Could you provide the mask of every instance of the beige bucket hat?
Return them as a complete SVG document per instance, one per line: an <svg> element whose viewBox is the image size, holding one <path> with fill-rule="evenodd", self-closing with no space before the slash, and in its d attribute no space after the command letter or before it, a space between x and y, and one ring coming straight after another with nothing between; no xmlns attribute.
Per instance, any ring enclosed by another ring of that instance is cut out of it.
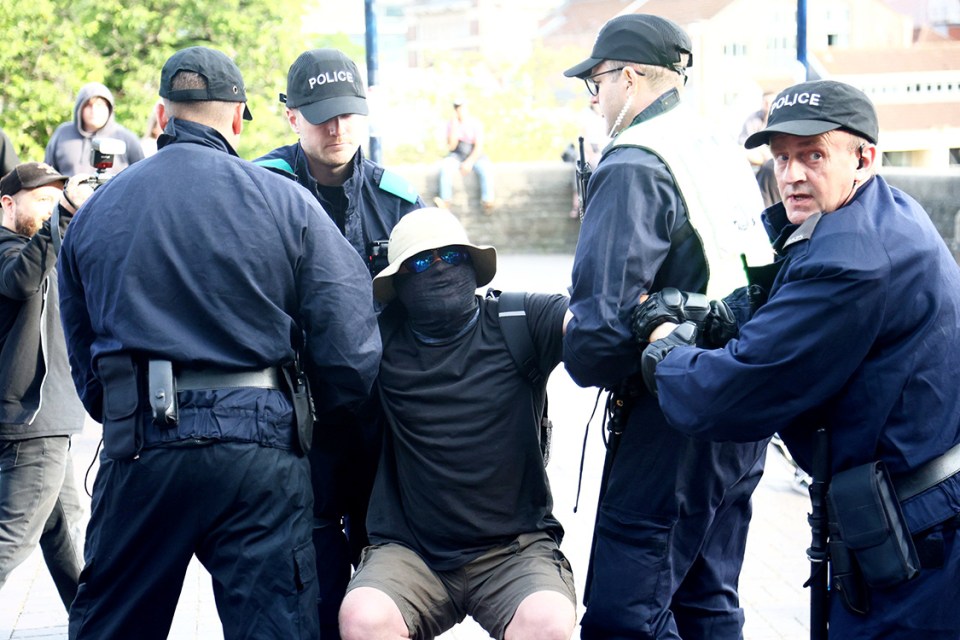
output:
<svg viewBox="0 0 960 640"><path fill-rule="evenodd" d="M373 280L373 293L376 300L381 303L388 303L396 297L393 279L405 260L423 251L453 245L466 247L476 272L477 287L484 286L492 280L496 272L496 251L494 247L472 244L459 220L448 210L436 208L422 208L404 215L395 226L390 236L388 248L388 265Z"/></svg>

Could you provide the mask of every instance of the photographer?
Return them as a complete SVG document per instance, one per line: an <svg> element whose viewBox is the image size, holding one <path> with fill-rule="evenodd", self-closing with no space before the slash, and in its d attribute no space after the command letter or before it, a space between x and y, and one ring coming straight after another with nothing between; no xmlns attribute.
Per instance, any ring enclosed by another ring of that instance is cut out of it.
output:
<svg viewBox="0 0 960 640"><path fill-rule="evenodd" d="M63 234L75 211L73 204L81 204L92 191L82 174L68 180L45 163L21 163L0 180L0 204L4 213L0 230L0 387L4 390L0 408L0 589L10 573L30 555L38 543L66 610L76 594L81 567L79 529L83 511L75 485L70 451L71 437L82 431L85 413L71 381L59 311L54 234ZM59 205L59 226L51 229L51 211Z"/></svg>
<svg viewBox="0 0 960 640"><path fill-rule="evenodd" d="M291 129L299 136L298 142L272 151L254 162L296 180L310 191L357 252L365 259L373 276L386 265L386 241L397 222L406 214L425 205L416 193L401 177L364 157L360 143L366 136L367 104L363 82L356 64L337 49L316 49L303 52L289 68L286 94L280 94ZM337 612L350 575L351 560L356 563L360 550L366 545L365 514L381 433L369 411L363 410L363 415L347 412L319 413L311 454L315 504L314 542L317 550L322 635L326 639L338 637Z"/></svg>
<svg viewBox="0 0 960 640"><path fill-rule="evenodd" d="M138 138L130 131L115 121L114 98L110 90L102 84L94 82L84 85L79 91L74 108L73 120L59 125L47 143L44 160L61 173L69 176L78 173L92 173L95 169L90 162L92 141L97 137L118 139L124 142L125 150L119 154L110 172L116 173L144 158Z"/></svg>

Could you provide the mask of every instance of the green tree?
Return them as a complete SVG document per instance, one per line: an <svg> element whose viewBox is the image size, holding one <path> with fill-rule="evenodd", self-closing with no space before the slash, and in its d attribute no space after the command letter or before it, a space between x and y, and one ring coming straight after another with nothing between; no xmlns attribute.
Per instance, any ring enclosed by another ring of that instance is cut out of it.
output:
<svg viewBox="0 0 960 640"><path fill-rule="evenodd" d="M46 142L57 125L72 118L76 93L86 82L99 81L111 89L116 99L116 120L139 135L158 96L159 75L163 62L178 49L196 44L219 49L234 59L244 75L253 122L247 124L238 151L242 157L253 157L291 138L277 94L284 90L288 65L307 46L296 19L305 0L285 4L258 0L224 0L214 3L185 0L143 0L135 5L121 0L33 0L28 3L0 0L0 35L4 44L0 51L0 124L16 145L23 160L41 159Z"/></svg>

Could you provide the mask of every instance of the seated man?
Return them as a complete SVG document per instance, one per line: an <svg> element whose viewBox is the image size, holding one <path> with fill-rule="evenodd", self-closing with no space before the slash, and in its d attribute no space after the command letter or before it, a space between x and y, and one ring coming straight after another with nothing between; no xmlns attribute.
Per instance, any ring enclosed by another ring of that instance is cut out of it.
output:
<svg viewBox="0 0 960 640"><path fill-rule="evenodd" d="M388 428L366 520L370 541L340 609L340 631L344 640L388 637L430 639L471 615L493 638L528 637L569 640L575 624L575 593L571 567L558 547L564 530L552 514L552 499L538 439L547 376L560 361L567 300L563 295L527 294L524 309L543 382L531 383L514 363L501 328L497 299L477 297L476 288L490 282L496 271L496 249L471 244L462 226L449 211L429 208L408 213L396 225L389 240L389 264L373 281L374 297L386 306L380 320L384 351L379 381L381 399Z"/></svg>
<svg viewBox="0 0 960 640"><path fill-rule="evenodd" d="M438 179L438 195L434 203L441 208L448 208L453 196L453 181L458 171L463 177L474 171L477 175L483 212L489 214L495 205L492 172L484 147L484 128L481 121L468 113L468 107L465 100L458 99L453 102L454 115L446 123L446 134L448 153L441 162Z"/></svg>

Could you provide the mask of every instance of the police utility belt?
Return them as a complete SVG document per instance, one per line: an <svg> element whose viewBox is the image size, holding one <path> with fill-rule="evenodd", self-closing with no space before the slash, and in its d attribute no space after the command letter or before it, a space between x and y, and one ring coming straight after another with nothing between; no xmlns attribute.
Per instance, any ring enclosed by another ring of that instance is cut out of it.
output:
<svg viewBox="0 0 960 640"><path fill-rule="evenodd" d="M865 614L869 612L869 589L895 587L919 575L923 553L918 555L917 546L904 520L901 503L945 481L960 471L960 443L942 455L913 471L896 477L891 476L882 462L873 462L838 473L831 479L828 492L829 548L834 591L839 593L848 609L856 613Z"/></svg>
<svg viewBox="0 0 960 640"><path fill-rule="evenodd" d="M295 444L299 446L299 453L305 454L309 449L312 438L313 412L305 377L295 364L240 371L212 368L175 370L175 364L167 360L147 360L145 376L141 362L128 354L116 354L99 358L96 364L97 375L103 387L103 444L105 454L112 459L125 460L136 458L143 445L143 413L140 408L141 388L144 388L151 410L153 427L163 429L175 428L179 423L178 393L189 391L241 388L271 389L289 392L297 424Z"/></svg>

